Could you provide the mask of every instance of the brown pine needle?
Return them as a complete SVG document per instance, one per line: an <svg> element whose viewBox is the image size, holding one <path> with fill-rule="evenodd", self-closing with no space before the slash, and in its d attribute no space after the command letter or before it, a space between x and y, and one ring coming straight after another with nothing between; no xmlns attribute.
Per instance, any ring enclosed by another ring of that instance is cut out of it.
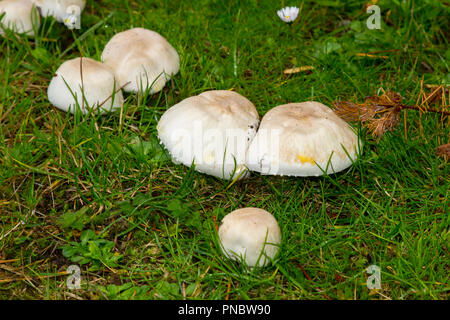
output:
<svg viewBox="0 0 450 320"><path fill-rule="evenodd" d="M229 300L230 291L231 287L231 282L229 282L227 286L227 288L225 300Z"/></svg>
<svg viewBox="0 0 450 320"><path fill-rule="evenodd" d="M360 121L364 126L368 128L372 135L379 139L385 132L393 130L399 122L401 111L409 109L419 111L423 113L431 112L438 113L444 116L449 116L450 112L447 107L446 98L447 89L443 86L435 87L432 92L428 94L421 90L420 96L422 99L421 105L407 105L403 104L401 95L395 92L391 91L384 92L380 95L366 97L363 103L358 104L348 101L334 101L336 114L347 121ZM429 103L441 101L442 109L429 108Z"/></svg>
<svg viewBox="0 0 450 320"><path fill-rule="evenodd" d="M65 270L64 272L60 272L55 274L49 275L44 275L28 277L24 277L10 278L0 279L0 283L5 283L21 281L28 281L32 280L45 279L53 277L68 275L68 274Z"/></svg>
<svg viewBox="0 0 450 320"><path fill-rule="evenodd" d="M450 143L447 144L439 146L436 150L437 155L443 158L447 161L449 161L450 159Z"/></svg>
<svg viewBox="0 0 450 320"><path fill-rule="evenodd" d="M356 56L372 58L383 59L387 59L390 57L382 55L378 55L367 53L357 53Z"/></svg>
<svg viewBox="0 0 450 320"><path fill-rule="evenodd" d="M297 262L297 264L300 268L302 271L304 275L309 281L313 281L312 279L300 263ZM315 290L323 295L327 300L331 300L331 298L323 292L324 291L316 287L314 287Z"/></svg>
<svg viewBox="0 0 450 320"><path fill-rule="evenodd" d="M97 108L101 108L104 104L116 94L120 91L126 86L132 82L130 81L128 81L116 90L102 102L97 106Z"/></svg>
<svg viewBox="0 0 450 320"><path fill-rule="evenodd" d="M448 88L445 87L441 85L442 86L433 86L429 87L433 90L431 93L427 93L423 92L421 105L429 105L440 102L443 106L447 106L448 105L446 97L449 91Z"/></svg>
<svg viewBox="0 0 450 320"><path fill-rule="evenodd" d="M10 259L8 260L0 260L0 264L8 263L13 262L19 261L21 259Z"/></svg>

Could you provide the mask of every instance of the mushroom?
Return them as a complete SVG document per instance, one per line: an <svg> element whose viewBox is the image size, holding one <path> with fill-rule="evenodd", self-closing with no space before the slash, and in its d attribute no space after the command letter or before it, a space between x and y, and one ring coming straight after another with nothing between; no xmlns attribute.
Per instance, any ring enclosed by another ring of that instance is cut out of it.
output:
<svg viewBox="0 0 450 320"><path fill-rule="evenodd" d="M109 66L89 58L75 58L64 62L57 70L48 88L48 97L50 102L59 109L73 113L78 108L85 114L92 110L102 113L120 108L123 104L123 97L112 70Z"/></svg>
<svg viewBox="0 0 450 320"><path fill-rule="evenodd" d="M250 267L258 266L262 267L269 263L275 256L281 243L281 232L278 224L275 218L268 212L262 209L249 207L236 210L230 213L224 217L218 231L220 241L224 254L234 260L243 260Z"/></svg>
<svg viewBox="0 0 450 320"><path fill-rule="evenodd" d="M80 29L81 25L81 13L84 9L86 4L86 0L33 0L40 11L42 16L45 17L51 16L55 18L57 22L63 23L70 29Z"/></svg>
<svg viewBox="0 0 450 320"><path fill-rule="evenodd" d="M324 172L328 174L338 172L345 169L351 165L360 153L362 146L355 132L345 121L340 118L328 107L318 102L310 101L299 103L294 103L277 106L269 111L263 118L258 132L249 148L247 158L247 165L250 170L270 175L307 176L321 176Z"/></svg>
<svg viewBox="0 0 450 320"><path fill-rule="evenodd" d="M235 92L223 90L214 90L205 92L197 96L190 97L171 107L163 114L157 126L159 138L171 155L174 162L190 166L194 164L197 171L225 179L244 178L247 174L245 160L246 152L251 141L255 135L260 120L255 106L246 98Z"/></svg>
<svg viewBox="0 0 450 320"><path fill-rule="evenodd" d="M101 58L103 62L107 64L113 68L121 85L128 83L123 89L128 92L138 92L150 89L150 93L155 93L160 91L168 80L179 71L180 65L178 53L176 51L166 39L156 32L142 28L136 28L121 32L112 37L103 50Z"/></svg>
<svg viewBox="0 0 450 320"><path fill-rule="evenodd" d="M23 33L34 37L34 29L39 28L40 24L40 19L39 14L36 8L31 0L4 0L0 2L0 35L4 35L4 29L10 29L18 33ZM4 16L1 18L2 14Z"/></svg>

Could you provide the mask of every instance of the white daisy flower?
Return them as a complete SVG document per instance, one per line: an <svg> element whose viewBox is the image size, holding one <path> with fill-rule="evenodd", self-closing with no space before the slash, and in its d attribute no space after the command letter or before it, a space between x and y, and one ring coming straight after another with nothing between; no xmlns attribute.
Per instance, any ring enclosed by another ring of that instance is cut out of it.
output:
<svg viewBox="0 0 450 320"><path fill-rule="evenodd" d="M295 7L286 7L282 9L277 11L277 13L281 20L287 23L293 22L297 17L299 12L299 8Z"/></svg>

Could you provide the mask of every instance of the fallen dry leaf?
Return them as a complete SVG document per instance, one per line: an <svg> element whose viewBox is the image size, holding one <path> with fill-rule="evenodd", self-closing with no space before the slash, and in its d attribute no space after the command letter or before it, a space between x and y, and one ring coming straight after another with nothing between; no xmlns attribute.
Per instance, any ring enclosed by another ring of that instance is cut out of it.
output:
<svg viewBox="0 0 450 320"><path fill-rule="evenodd" d="M314 70L316 68L313 66L300 66L302 67L298 67L287 69L286 69L282 72L285 74L293 74L308 71Z"/></svg>

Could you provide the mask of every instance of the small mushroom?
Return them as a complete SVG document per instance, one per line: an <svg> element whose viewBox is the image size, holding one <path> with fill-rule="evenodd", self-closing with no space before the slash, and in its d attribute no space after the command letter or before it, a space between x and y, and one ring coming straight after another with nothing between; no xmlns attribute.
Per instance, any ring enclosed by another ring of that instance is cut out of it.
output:
<svg viewBox="0 0 450 320"><path fill-rule="evenodd" d="M247 158L247 165L250 170L270 175L307 176L321 176L324 172L328 174L338 172L347 168L352 164L360 153L362 146L355 132L345 121L340 118L328 107L318 102L293 103L277 106L269 111L263 118L258 132L249 148Z"/></svg>
<svg viewBox="0 0 450 320"><path fill-rule="evenodd" d="M220 240L224 254L234 260L243 260L250 267L258 266L262 267L269 263L275 256L281 243L281 232L278 224L275 218L268 212L262 209L249 207L236 210L230 213L224 217L218 231Z"/></svg>
<svg viewBox="0 0 450 320"><path fill-rule="evenodd" d="M50 102L59 109L73 113L78 108L85 114L92 110L103 113L120 108L123 104L123 95L115 79L115 75L110 67L102 63L89 58L76 58L65 62L57 69L56 74L51 81L48 88L48 97Z"/></svg>
<svg viewBox="0 0 450 320"><path fill-rule="evenodd" d="M190 167L193 163L197 171L225 179L244 178L248 172L245 166L245 158L248 147L256 132L259 122L259 117L255 106L246 98L235 92L223 90L214 90L205 92L197 96L190 97L171 107L163 114L157 126L159 138L171 155L174 162L183 164Z"/></svg>
<svg viewBox="0 0 450 320"><path fill-rule="evenodd" d="M156 32L142 28L136 28L121 32L112 37L103 50L101 58L103 62L107 64L113 68L121 85L128 83L123 89L128 92L139 92L144 91L150 88L150 93L155 93L160 91L168 80L179 71L180 66L179 55L169 42L166 39Z"/></svg>
<svg viewBox="0 0 450 320"><path fill-rule="evenodd" d="M86 4L86 0L33 0L40 11L42 16L45 17L51 16L55 18L57 22L63 23L70 29L80 29L81 25L81 14L84 9Z"/></svg>
<svg viewBox="0 0 450 320"><path fill-rule="evenodd" d="M27 35L34 36L34 29L39 28L40 24L40 19L38 11L34 5L32 0L4 0L0 2L0 17L4 15L0 22L0 35L4 35L4 29L10 29L18 33L23 33Z"/></svg>

